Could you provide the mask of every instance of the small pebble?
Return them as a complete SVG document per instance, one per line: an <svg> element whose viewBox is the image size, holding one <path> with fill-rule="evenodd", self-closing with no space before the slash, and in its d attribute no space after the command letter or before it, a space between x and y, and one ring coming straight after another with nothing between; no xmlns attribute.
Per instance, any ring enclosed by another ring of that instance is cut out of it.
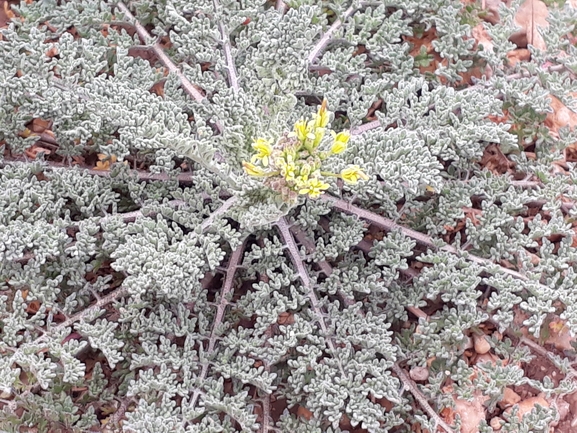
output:
<svg viewBox="0 0 577 433"><path fill-rule="evenodd" d="M491 348L490 344L487 340L485 335L478 335L474 334L473 337L475 351L479 354L485 354L489 352Z"/></svg>
<svg viewBox="0 0 577 433"><path fill-rule="evenodd" d="M525 414L531 412L534 408L536 404L538 404L543 407L548 408L549 404L542 396L532 397L523 400L515 405L519 408L517 414L519 420L521 420ZM509 412L513 409L511 407L504 412Z"/></svg>
<svg viewBox="0 0 577 433"><path fill-rule="evenodd" d="M429 376L429 371L427 367L414 367L409 371L409 375L413 381L424 381L428 380Z"/></svg>
<svg viewBox="0 0 577 433"><path fill-rule="evenodd" d="M495 417L491 419L490 424L491 428L495 431L497 431L501 429L503 420L502 419L498 417Z"/></svg>
<svg viewBox="0 0 577 433"><path fill-rule="evenodd" d="M521 401L521 397L514 391L510 388L506 387L504 390L504 394L503 399L497 404L503 409L504 409L513 405Z"/></svg>

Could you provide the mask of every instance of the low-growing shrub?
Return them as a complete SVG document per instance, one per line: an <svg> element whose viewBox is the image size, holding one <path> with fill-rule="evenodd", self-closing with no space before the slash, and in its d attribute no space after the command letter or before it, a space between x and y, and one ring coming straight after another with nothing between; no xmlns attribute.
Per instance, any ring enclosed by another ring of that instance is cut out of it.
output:
<svg viewBox="0 0 577 433"><path fill-rule="evenodd" d="M486 10L480 2L449 0L364 1L136 0L129 3L48 0L11 2L0 39L0 254L0 430L8 432L106 431L155 432L414 432L418 431L547 432L552 424L563 431L570 402L562 398L574 391L572 335L577 331L576 151L577 38L575 5L528 0Z"/></svg>

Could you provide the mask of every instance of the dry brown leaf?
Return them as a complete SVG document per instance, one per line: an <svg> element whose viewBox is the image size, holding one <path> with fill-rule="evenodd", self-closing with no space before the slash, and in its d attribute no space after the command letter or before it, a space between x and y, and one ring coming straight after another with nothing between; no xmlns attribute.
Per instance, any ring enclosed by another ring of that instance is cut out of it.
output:
<svg viewBox="0 0 577 433"><path fill-rule="evenodd" d="M36 135L49 134L53 138L55 135L50 129L52 125L52 122L39 118L34 118L33 120L27 123L25 129L19 133L19 136L26 138L32 135Z"/></svg>
<svg viewBox="0 0 577 433"><path fill-rule="evenodd" d="M89 389L88 386L74 386L70 389L74 392L81 392L85 391Z"/></svg>
<svg viewBox="0 0 577 433"><path fill-rule="evenodd" d="M312 419L313 415L313 413L308 409L303 406L300 406L299 404L297 411L297 416L305 419L308 420Z"/></svg>
<svg viewBox="0 0 577 433"><path fill-rule="evenodd" d="M564 398L558 397L553 399L553 404L552 404L555 408L557 412L559 421L566 420L570 414L570 405ZM557 427L559 423L557 421L553 421L551 425L553 427ZM571 416L571 420L573 420L573 416ZM558 432L561 433L561 430Z"/></svg>
<svg viewBox="0 0 577 433"><path fill-rule="evenodd" d="M72 156L73 162L74 160L73 164L76 164L81 165L85 164L85 160L84 157L80 156Z"/></svg>
<svg viewBox="0 0 577 433"><path fill-rule="evenodd" d="M26 312L29 314L36 314L39 310L41 305L40 301L36 300L34 300L27 305Z"/></svg>
<svg viewBox="0 0 577 433"><path fill-rule="evenodd" d="M396 405L385 398L381 398L379 399L375 399L375 403L379 404L381 406L388 412L392 411L395 406Z"/></svg>
<svg viewBox="0 0 577 433"><path fill-rule="evenodd" d="M342 413L340 421L339 426L341 430L350 431L353 429L350 418L345 414L347 413Z"/></svg>
<svg viewBox="0 0 577 433"><path fill-rule="evenodd" d="M575 341L575 338L571 336L570 332L564 321L559 318L557 318L548 323L549 336L546 341L547 344L551 344L555 346L559 350L573 350L571 342Z"/></svg>
<svg viewBox="0 0 577 433"><path fill-rule="evenodd" d="M280 313L277 319L277 323L280 325L290 325L294 324L295 320L294 318L294 314L289 312L282 312L284 313Z"/></svg>
<svg viewBox="0 0 577 433"><path fill-rule="evenodd" d="M117 158L115 155L113 155L109 156L105 154L98 154L98 158L99 160L94 168L95 170L99 170L106 171L110 169L111 162L112 163L116 162Z"/></svg>
<svg viewBox="0 0 577 433"><path fill-rule="evenodd" d="M4 1L3 3L2 14L0 14L0 21L1 27L5 27L10 19L14 18L15 16L14 12L11 10L10 5L8 1Z"/></svg>
<svg viewBox="0 0 577 433"><path fill-rule="evenodd" d="M494 173L499 174L503 174L507 173L510 169L514 168L514 163L509 160L503 153L500 148L500 145L496 144L489 144L485 149L482 157L480 162L480 166Z"/></svg>
<svg viewBox="0 0 577 433"><path fill-rule="evenodd" d="M43 152L46 156L52 153L51 150L50 150L38 145L34 145L25 150L25 152L26 156L32 159L35 159L39 153Z"/></svg>
<svg viewBox="0 0 577 433"><path fill-rule="evenodd" d="M107 37L109 33L109 25L107 24L102 24L101 27L101 34L105 37Z"/></svg>
<svg viewBox="0 0 577 433"><path fill-rule="evenodd" d="M165 94L164 87L166 80L164 80L164 79L160 81L155 83L149 90L150 92L162 97L164 97Z"/></svg>
<svg viewBox="0 0 577 433"><path fill-rule="evenodd" d="M367 115L367 120L376 120L377 118L375 113L379 110L380 110L383 104L384 100L380 98L379 98L369 107Z"/></svg>
<svg viewBox="0 0 577 433"><path fill-rule="evenodd" d="M30 129L26 128L23 131L18 134L20 137L27 138L32 135L32 131Z"/></svg>
<svg viewBox="0 0 577 433"><path fill-rule="evenodd" d="M29 128L35 133L41 134L47 130L51 127L51 121L46 120L39 118L35 118L26 126Z"/></svg>
<svg viewBox="0 0 577 433"><path fill-rule="evenodd" d="M114 403L106 403L100 407L102 408L101 409L102 415L109 415L115 413L118 409L116 406L118 405Z"/></svg>
<svg viewBox="0 0 577 433"><path fill-rule="evenodd" d="M525 0L518 10L514 18L514 24L522 29L511 36L510 40L519 47L526 47L530 44L541 50L545 50L546 46L543 38L537 28L543 29L548 27L547 16L548 18L548 10L546 4L540 0Z"/></svg>
<svg viewBox="0 0 577 433"><path fill-rule="evenodd" d="M574 144L569 146L564 150L565 157L565 161L563 162L577 162L577 143Z"/></svg>
<svg viewBox="0 0 577 433"><path fill-rule="evenodd" d="M437 68L439 64L443 60L434 48L432 44L432 41L437 39L436 28L432 28L424 32L421 37L411 36L402 36L403 40L410 43L412 46L411 50L409 54L414 58L420 55L422 47L427 54L433 58L427 66L419 65L419 71L423 74L428 72L433 73Z"/></svg>
<svg viewBox="0 0 577 433"><path fill-rule="evenodd" d="M54 46L53 46L45 53L47 57L51 58L57 56L59 53L58 48Z"/></svg>
<svg viewBox="0 0 577 433"><path fill-rule="evenodd" d="M564 399L569 405L569 412L573 414L577 414L577 392L572 392L574 393L569 394L564 397Z"/></svg>

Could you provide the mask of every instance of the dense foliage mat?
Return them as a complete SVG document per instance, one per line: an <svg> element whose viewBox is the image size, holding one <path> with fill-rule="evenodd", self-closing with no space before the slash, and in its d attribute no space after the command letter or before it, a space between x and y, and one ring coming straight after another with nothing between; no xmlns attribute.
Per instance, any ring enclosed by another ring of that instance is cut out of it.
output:
<svg viewBox="0 0 577 433"><path fill-rule="evenodd" d="M576 5L528 0L483 10L484 2L445 0L364 1L136 0L129 3L48 0L3 3L5 22L0 32L0 404L0 430L10 432L309 432L530 432L569 431L575 398L573 333L577 332L577 176L573 170L577 155Z"/></svg>

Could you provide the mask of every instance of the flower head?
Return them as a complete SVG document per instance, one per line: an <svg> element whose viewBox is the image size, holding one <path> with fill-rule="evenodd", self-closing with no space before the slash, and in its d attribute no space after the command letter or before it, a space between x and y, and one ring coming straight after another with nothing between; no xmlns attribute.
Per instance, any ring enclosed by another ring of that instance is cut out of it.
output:
<svg viewBox="0 0 577 433"><path fill-rule="evenodd" d="M331 131L333 136L334 140L333 144L331 148L331 154L339 154L345 151L347 147L347 144L350 138L350 131L342 131L337 134L333 131Z"/></svg>
<svg viewBox="0 0 577 433"><path fill-rule="evenodd" d="M360 168L357 164L346 168L341 171L340 176L346 183L353 184L357 183L359 179L368 180L369 178Z"/></svg>
<svg viewBox="0 0 577 433"><path fill-rule="evenodd" d="M299 194L307 194L311 198L316 198L320 196L324 191L330 187L330 185L316 178L312 178L305 182L304 183L299 191L298 190Z"/></svg>
<svg viewBox="0 0 577 433"><path fill-rule="evenodd" d="M323 100L316 114L309 118L302 118L295 123L293 131L285 133L278 137L275 142L264 138L256 138L252 145L254 152L249 162L243 161L244 171L250 176L266 178L264 185L278 193L285 202L293 204L297 202L299 195L304 195L310 198L316 198L323 194L331 186L325 180L331 177L341 178L348 183L356 183L360 180L370 178L357 166L350 166L339 173L326 171L325 160L335 155L343 153L347 148L347 144L351 136L347 130L336 134L327 127L330 119L330 113L327 109L327 101ZM328 141L325 137L327 131L331 132L333 139L332 145L327 149Z"/></svg>
<svg viewBox="0 0 577 433"><path fill-rule="evenodd" d="M263 166L266 167L269 165L269 158L273 150L272 145L271 147L272 140L267 140L263 138L257 138L251 146L258 152L251 158L251 162L261 161Z"/></svg>

